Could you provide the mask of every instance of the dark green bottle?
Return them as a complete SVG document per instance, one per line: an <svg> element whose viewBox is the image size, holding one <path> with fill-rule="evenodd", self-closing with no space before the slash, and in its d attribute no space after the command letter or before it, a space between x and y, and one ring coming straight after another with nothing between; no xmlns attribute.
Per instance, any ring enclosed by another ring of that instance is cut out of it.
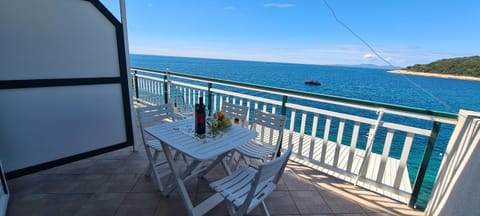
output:
<svg viewBox="0 0 480 216"><path fill-rule="evenodd" d="M203 97L200 97L199 100L199 104L195 104L195 131L197 135L204 135L206 130L206 121L205 106L203 102Z"/></svg>

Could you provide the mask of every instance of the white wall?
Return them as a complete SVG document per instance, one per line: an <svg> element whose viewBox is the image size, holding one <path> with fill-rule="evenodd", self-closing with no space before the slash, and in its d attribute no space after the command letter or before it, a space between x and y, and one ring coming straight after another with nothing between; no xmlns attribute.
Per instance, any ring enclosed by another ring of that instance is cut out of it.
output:
<svg viewBox="0 0 480 216"><path fill-rule="evenodd" d="M122 93L120 82L110 84L42 87L30 88L0 89L0 157L7 172L16 170L121 143L127 142L126 128L130 128L125 123L124 114ZM78 0L14 0L16 1L0 1L0 81L52 79L120 77L119 57L115 27L111 22L88 1Z"/></svg>
<svg viewBox="0 0 480 216"><path fill-rule="evenodd" d="M2 1L0 8L0 60L1 80L26 79L71 78L102 77L115 76L119 75L117 48L114 26L97 10L88 1L74 0L42 0L38 1L24 0L17 0L13 1Z"/></svg>
<svg viewBox="0 0 480 216"><path fill-rule="evenodd" d="M459 113L459 120L450 140L442 162L435 186L433 190L432 195L426 210L426 215L480 215L480 188L479 184L480 176L480 113L462 110Z"/></svg>
<svg viewBox="0 0 480 216"><path fill-rule="evenodd" d="M9 165L8 169L13 170L34 165L51 160L88 151L94 149L124 142L126 139L120 87L118 84L104 85L43 88L13 89L0 91L0 99L3 103L0 114L0 126L2 145L6 144L0 153L0 157L4 163Z"/></svg>

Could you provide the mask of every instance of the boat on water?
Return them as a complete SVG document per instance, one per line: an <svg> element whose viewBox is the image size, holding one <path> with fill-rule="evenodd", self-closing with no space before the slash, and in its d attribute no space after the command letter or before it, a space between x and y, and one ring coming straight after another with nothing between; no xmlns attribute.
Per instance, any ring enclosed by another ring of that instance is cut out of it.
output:
<svg viewBox="0 0 480 216"><path fill-rule="evenodd" d="M305 84L310 85L321 85L321 83L317 80L307 80L306 79Z"/></svg>

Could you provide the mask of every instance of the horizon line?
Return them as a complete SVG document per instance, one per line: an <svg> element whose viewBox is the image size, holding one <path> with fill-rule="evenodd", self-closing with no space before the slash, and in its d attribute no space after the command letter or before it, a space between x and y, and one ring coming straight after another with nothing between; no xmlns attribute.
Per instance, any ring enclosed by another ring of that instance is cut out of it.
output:
<svg viewBox="0 0 480 216"><path fill-rule="evenodd" d="M377 69L391 69L393 68L389 65L381 65L365 63L355 64L323 64L307 63L289 62L267 61L260 60L244 59L237 59L219 58L211 57L189 56L180 56L170 55L158 54L154 54L138 53L132 52L128 54L131 55L142 55L153 56L168 57L189 58L205 59L214 60L240 61L254 62L263 63L267 63L288 64L306 65L323 66L329 66L350 67L358 67L371 65L373 66L380 67ZM395 66L393 67L397 69L406 68L400 66L392 65Z"/></svg>

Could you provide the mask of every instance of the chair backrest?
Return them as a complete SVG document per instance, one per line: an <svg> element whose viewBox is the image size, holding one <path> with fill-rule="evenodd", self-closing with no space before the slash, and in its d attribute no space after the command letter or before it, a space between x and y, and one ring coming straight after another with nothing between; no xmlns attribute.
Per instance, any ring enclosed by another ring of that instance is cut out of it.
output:
<svg viewBox="0 0 480 216"><path fill-rule="evenodd" d="M241 215L247 214L251 210L260 202L266 198L275 188L282 175L283 174L289 158L292 152L293 146L291 143L286 151L279 157L273 160L265 162L259 166L258 170L252 183L249 191L242 206L238 209L237 214Z"/></svg>
<svg viewBox="0 0 480 216"><path fill-rule="evenodd" d="M265 162L266 163L261 164L259 168L259 172L257 173L259 180L257 181L261 182L265 181L270 180L274 183L277 184L281 177L291 154L293 149L293 145L291 144L290 144L286 152L285 152L279 157L273 160Z"/></svg>
<svg viewBox="0 0 480 216"><path fill-rule="evenodd" d="M174 88L174 92L172 97L173 99L174 100L170 99L171 103L173 102L174 106L175 107L177 112L185 116L188 116L193 115L194 111L194 109L193 105L189 104L186 103L186 98L178 88Z"/></svg>
<svg viewBox="0 0 480 216"><path fill-rule="evenodd" d="M246 120L248 111L248 107L234 104L227 102L223 102L222 104L221 111L225 113L233 122L237 119L238 119L241 126L244 127L245 127L247 122Z"/></svg>
<svg viewBox="0 0 480 216"><path fill-rule="evenodd" d="M285 124L286 122L286 116L270 113L268 113L258 109L256 109L253 118L251 126L251 130L259 132L259 136L257 138L260 142L269 144L275 147L275 152L277 152L281 146Z"/></svg>
<svg viewBox="0 0 480 216"><path fill-rule="evenodd" d="M137 113L140 123L143 124L153 122L168 120L175 120L175 112L173 104L167 103L169 104L164 104L160 105L152 106L141 107L137 108Z"/></svg>
<svg viewBox="0 0 480 216"><path fill-rule="evenodd" d="M175 121L176 119L175 112L173 104L167 103L169 104L165 104L153 106L140 107L136 109L139 122L142 136L143 137L145 143L144 127L155 124L156 123L162 123L168 121Z"/></svg>

